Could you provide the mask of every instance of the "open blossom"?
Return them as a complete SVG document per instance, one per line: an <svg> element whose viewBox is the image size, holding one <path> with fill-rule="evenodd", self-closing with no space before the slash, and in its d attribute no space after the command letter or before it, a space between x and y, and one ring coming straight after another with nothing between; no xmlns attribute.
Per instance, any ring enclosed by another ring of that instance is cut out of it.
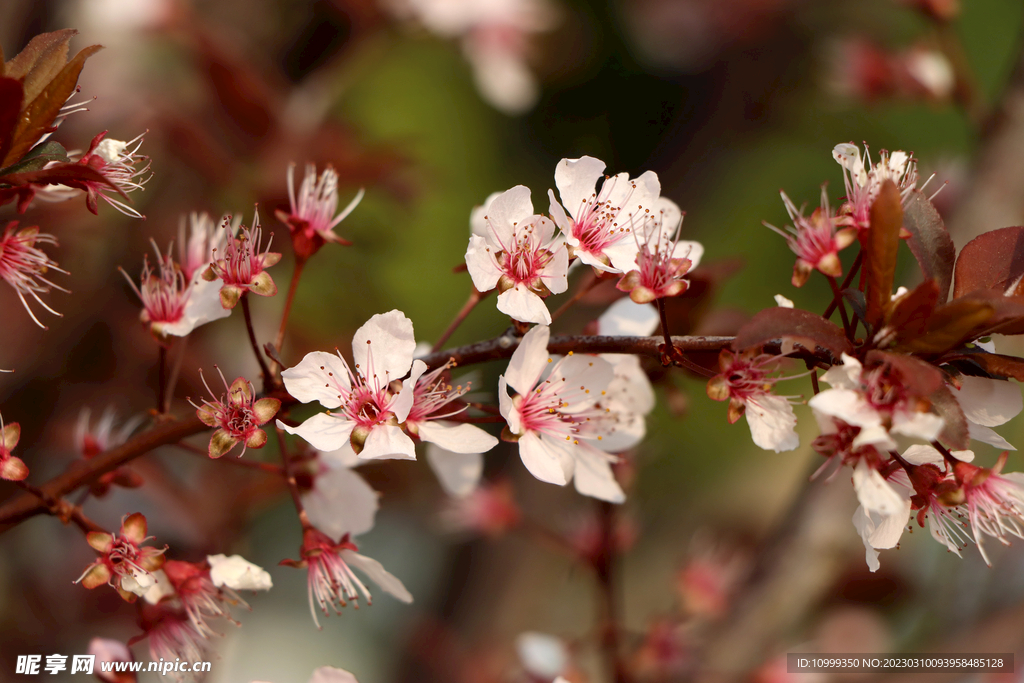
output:
<svg viewBox="0 0 1024 683"><path fill-rule="evenodd" d="M223 216L217 223L205 212L192 212L188 217L182 216L179 225L178 234L179 266L186 282L193 282L196 275L202 273L215 259L218 252L223 250L228 240L236 237L242 217ZM189 229L186 237L186 223Z"/></svg>
<svg viewBox="0 0 1024 683"><path fill-rule="evenodd" d="M890 477L895 481L906 481L905 485L913 488L911 503L918 525L923 528L927 520L930 536L958 556L972 538L965 528L963 520L967 519L968 511L962 504L959 493L960 486L951 470L947 470L943 457L933 446L916 444L909 447L903 454L903 459L912 465L907 473L898 470ZM973 451L951 451L951 455L966 462L973 460Z"/></svg>
<svg viewBox="0 0 1024 683"><path fill-rule="evenodd" d="M865 545L866 559L869 569L873 572L879 568L878 550L892 548L897 545L910 518L912 488L891 475L887 479L878 469L880 462L863 457L854 467L852 479L860 504L853 516L852 520Z"/></svg>
<svg viewBox="0 0 1024 683"><path fill-rule="evenodd" d="M289 393L304 404L315 400L329 410L313 416L294 429L278 420L278 425L291 434L299 435L317 449L326 452L335 451L349 444L362 459L398 458L415 459L414 443L400 426L408 416L413 404L413 380L406 379L397 393L392 382L405 376L411 368L416 345L411 321L401 311L394 310L376 315L356 331L353 340L354 369L338 354L311 351L297 365L282 372L282 379Z"/></svg>
<svg viewBox="0 0 1024 683"><path fill-rule="evenodd" d="M241 235L230 236L231 229L225 226L228 235L222 257L214 260L202 274L204 280L212 282L219 279L222 283L220 287L220 301L224 309L233 309L245 293L251 292L260 296L274 296L277 292L277 285L266 270L280 261L282 254L269 251L270 247L269 242L265 251L260 252L262 235L257 212L251 229L244 226L240 228Z"/></svg>
<svg viewBox="0 0 1024 683"><path fill-rule="evenodd" d="M949 386L967 419L970 438L1006 450L1017 450L1009 442L991 428L1004 424L1024 410L1024 402L1019 386L1009 381L963 375L958 380L959 386Z"/></svg>
<svg viewBox="0 0 1024 683"><path fill-rule="evenodd" d="M91 425L91 410L84 406L79 413L74 432L74 441L76 449L81 457L88 460L105 451L123 444L143 420L143 416L137 415L123 423L120 428L115 430L117 415L114 409L108 405L95 425ZM90 485L91 494L98 497L106 495L112 485L134 488L142 485L143 479L127 467L121 467L102 475Z"/></svg>
<svg viewBox="0 0 1024 683"><path fill-rule="evenodd" d="M282 565L308 569L308 590L311 613L318 628L317 606L328 617L332 608L337 615L351 601L358 602L361 594L368 604L372 604L371 593L352 569L358 569L382 589L403 602L412 603L413 597L398 579L384 569L378 561L355 552L359 549L350 539L346 533L338 543L322 532L314 528L307 528L304 532L300 560L282 560Z"/></svg>
<svg viewBox="0 0 1024 683"><path fill-rule="evenodd" d="M0 415L0 478L10 481L19 481L24 479L29 475L29 470L23 461L12 453L20 438L20 424L16 422L4 425Z"/></svg>
<svg viewBox="0 0 1024 683"><path fill-rule="evenodd" d="M113 586L125 601L133 601L145 593L157 582L152 573L163 566L165 548L143 547L143 543L151 538L146 536L147 524L145 517L139 512L123 518L119 534L115 535L104 532L88 532L86 539L90 546L100 554L99 558L86 569L76 582L89 589L105 584Z"/></svg>
<svg viewBox="0 0 1024 683"><path fill-rule="evenodd" d="M684 276L698 266L704 250L701 243L679 239L683 216L678 206L668 198L659 198L655 203L654 209L633 233L639 247L634 266L620 280L615 286L620 290L629 293L630 298L637 303L647 303L659 298L678 296L687 290L689 283Z"/></svg>
<svg viewBox="0 0 1024 683"><path fill-rule="evenodd" d="M152 335L160 341L170 336L185 337L201 325L229 316L231 311L221 305L218 281L209 282L202 279L198 273L189 278L179 264L175 263L169 251L163 255L153 241L153 247L158 265L158 271L154 272L146 256L138 287L123 269L121 272L144 306L139 316L142 323L148 326Z"/></svg>
<svg viewBox="0 0 1024 683"><path fill-rule="evenodd" d="M142 134L127 142L105 138L107 131L103 131L93 139L87 152L78 162L96 170L115 187L117 192L124 196L136 190L141 190L151 177L144 175L149 171L150 163L149 157L137 153L142 143ZM94 181L76 181L71 185L80 186L87 192L86 201L88 209L94 214L98 213L97 198L101 198L122 213L135 218L144 218L139 212L121 201L107 194L111 190L110 186Z"/></svg>
<svg viewBox="0 0 1024 683"><path fill-rule="evenodd" d="M555 235L555 225L547 218L534 214L529 188L517 186L488 201L485 219L486 231L484 235L475 234L471 236L466 255L466 263L476 289L483 292L498 288L497 308L518 321L549 324L551 317L542 299L552 294L564 292L567 288L568 256L564 239Z"/></svg>
<svg viewBox="0 0 1024 683"><path fill-rule="evenodd" d="M595 158L585 156L579 159L562 159L556 167L555 180L561 202L556 201L553 191L549 191L551 217L564 235L570 249L570 255L598 270L615 273L625 273L635 268L639 245L634 233L652 213L659 209L660 182L655 172L647 171L637 178L630 180L627 172L611 177L604 177L605 163ZM603 182L598 190L597 183L603 176Z"/></svg>
<svg viewBox="0 0 1024 683"><path fill-rule="evenodd" d="M1005 465L1008 453L1003 451L994 467L990 469L976 466L967 462L959 461L953 465L953 472L962 489L962 497L953 500L954 504L962 502L967 511L972 533L980 551L987 564L991 563L982 543L982 536L990 536L1009 546L1008 535L1024 539L1024 473L1018 472L1003 474L1002 470Z"/></svg>
<svg viewBox="0 0 1024 683"><path fill-rule="evenodd" d="M430 372L425 372L426 366L421 360L414 360L409 380L414 383L412 407L405 422L405 430L427 444L427 461L447 492L456 495L465 495L475 487L483 470L483 453L496 446L499 440L474 424L452 422L446 419L457 415L465 410L465 406L459 406L453 403L470 390L470 384L453 386L449 382L449 373L454 364L450 362Z"/></svg>
<svg viewBox="0 0 1024 683"><path fill-rule="evenodd" d="M336 213L338 205L338 174L329 165L318 178L314 164L307 164L304 177L297 196L294 187L295 163L289 166L287 177L290 206L290 212L276 211L277 217L289 227L297 260L303 261L315 254L327 241L347 245L352 244L334 233L333 229L345 219L360 202L364 194L362 188L356 196L340 213Z"/></svg>
<svg viewBox="0 0 1024 683"><path fill-rule="evenodd" d="M378 494L353 468L361 462L351 446L347 444L336 451L325 453L317 452L311 463L313 469L311 473L312 487L301 492L301 501L311 523L330 537L339 539L346 534L360 535L372 529L379 506Z"/></svg>
<svg viewBox="0 0 1024 683"><path fill-rule="evenodd" d="M60 316L58 312L49 307L39 296L52 288L65 292L69 291L49 281L45 276L50 269L67 275L47 254L37 247L37 244L57 246L57 239L51 235L39 232L37 227L17 229L17 220L8 223L0 240L0 278L9 284L14 290L26 311L39 327L46 328L37 318L26 300L26 295L33 299L50 313Z"/></svg>
<svg viewBox="0 0 1024 683"><path fill-rule="evenodd" d="M788 397L779 396L771 393L772 385L781 378L770 374L776 369L772 366L778 357L751 351L740 353L723 350L719 358L720 373L708 381L707 395L714 400L722 401L729 400L728 420L731 425L745 414L754 444L764 449L779 452L795 449L799 444L799 438L795 430L796 418Z"/></svg>
<svg viewBox="0 0 1024 683"><path fill-rule="evenodd" d="M571 354L555 362L546 354L550 332L547 326L538 326L526 333L512 357L506 371L499 379L500 412L508 423L507 438L518 442L521 459L529 471L541 481L563 485L574 479L576 489L582 494L616 503L624 501L625 496L612 471L611 464L616 458L603 451L602 441L615 433L620 417L608 405L607 389L614 376L613 365L597 356ZM516 392L509 396L508 387Z"/></svg>
<svg viewBox="0 0 1024 683"><path fill-rule="evenodd" d="M890 434L899 434L929 442L937 438L944 425L943 417L927 411L927 397L915 395L911 384L898 369L884 362L867 369L856 359L844 353L841 365L832 366L820 379L833 387L814 396L809 402L810 407L818 413L836 418L861 429L853 443L854 447L873 445L882 451L893 450L897 447Z"/></svg>
<svg viewBox="0 0 1024 683"><path fill-rule="evenodd" d="M111 671L104 671L104 664L111 663L133 662L134 658L130 650L125 643L112 639L94 638L89 642L88 654L93 655L95 659L94 673L102 683L135 683L137 679L135 673L122 673Z"/></svg>
<svg viewBox="0 0 1024 683"><path fill-rule="evenodd" d="M833 216L830 208L825 185L822 187L820 207L816 208L809 217L804 217L802 209L798 209L783 191L781 195L793 225L787 227L785 231L766 223L765 225L785 238L790 248L797 256L793 271L792 284L797 287L802 287L815 269L829 277L836 278L842 276L842 268L838 253L856 240L857 232L856 228L843 228L844 219L838 216Z"/></svg>
<svg viewBox="0 0 1024 683"><path fill-rule="evenodd" d="M872 163L866 144L863 156L858 147L851 143L840 143L833 148L833 158L842 166L846 193L846 201L839 210L839 215L847 217L852 226L858 229L866 229L870 224L870 210L885 180L892 180L905 199L916 186L917 180L916 161L903 151L897 151L890 154L883 150L877 163Z"/></svg>
<svg viewBox="0 0 1024 683"><path fill-rule="evenodd" d="M260 449L267 443L267 434L259 427L269 421L280 409L281 403L279 399L266 397L261 399L255 399L253 385L243 377L236 378L229 387L223 375L217 368L228 393L213 401L203 400L203 406L193 406L197 408L197 415L203 423L210 427L216 427L209 444L209 457L218 458L233 450L240 442L244 446L238 457L243 456L247 448ZM209 387L200 371L204 385L212 397L216 395Z"/></svg>
<svg viewBox="0 0 1024 683"><path fill-rule="evenodd" d="M140 604L138 621L143 633L128 640L129 646L148 639L150 658L153 661L185 661L196 662L206 660L210 649L210 636L198 631L181 604L175 601L164 602L154 605L142 600ZM212 631L211 635L220 635Z"/></svg>

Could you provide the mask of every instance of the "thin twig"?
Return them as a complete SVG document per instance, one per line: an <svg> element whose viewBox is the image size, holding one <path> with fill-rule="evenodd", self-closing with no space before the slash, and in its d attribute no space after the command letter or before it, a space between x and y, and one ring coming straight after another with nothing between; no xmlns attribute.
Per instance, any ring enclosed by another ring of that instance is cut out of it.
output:
<svg viewBox="0 0 1024 683"><path fill-rule="evenodd" d="M305 259L297 258L286 298L285 304L275 342L275 347L279 353L283 345L288 321L294 298L306 261Z"/></svg>
<svg viewBox="0 0 1024 683"><path fill-rule="evenodd" d="M857 254L854 262L851 267L849 272L840 287L840 292L848 288L861 266L863 258L863 253L862 251ZM832 300L821 317L828 319L834 311L841 300L834 295Z"/></svg>
<svg viewBox="0 0 1024 683"><path fill-rule="evenodd" d="M276 386L276 381L270 371L257 342L252 322L247 292L242 294L241 301L246 327L252 348L261 369L264 387L264 391L272 391Z"/></svg>
<svg viewBox="0 0 1024 683"><path fill-rule="evenodd" d="M167 348L164 344L159 344L158 365L158 372L157 403L156 407L158 415L164 415L167 409L165 401L167 378L166 376L167 372L166 364L167 358Z"/></svg>
<svg viewBox="0 0 1024 683"><path fill-rule="evenodd" d="M281 429L275 426L274 431L276 435L279 446L286 481L303 530L312 528L312 525L302 503L301 498Z"/></svg>
<svg viewBox="0 0 1024 683"><path fill-rule="evenodd" d="M210 458L208 451L184 442L179 442L172 445L180 449L201 457L208 461L228 464L242 467L253 470L257 470L278 476L285 477L285 472L281 466L263 462L244 459L240 457L232 457Z"/></svg>
<svg viewBox="0 0 1024 683"><path fill-rule="evenodd" d="M585 278L578 286L572 297L560 306L551 316L552 321L556 320L560 317L584 296L592 289L600 283L603 278L595 274L592 267Z"/></svg>
<svg viewBox="0 0 1024 683"><path fill-rule="evenodd" d="M486 295L473 288L466 302L446 329L432 347L431 351L434 352L441 348L474 308Z"/></svg>

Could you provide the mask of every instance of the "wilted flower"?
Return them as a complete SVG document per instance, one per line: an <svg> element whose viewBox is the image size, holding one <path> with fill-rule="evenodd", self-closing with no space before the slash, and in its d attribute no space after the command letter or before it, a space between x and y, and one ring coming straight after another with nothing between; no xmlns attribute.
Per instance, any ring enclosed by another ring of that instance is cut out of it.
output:
<svg viewBox="0 0 1024 683"><path fill-rule="evenodd" d="M44 275L51 269L64 274L68 274L35 245L42 244L57 246L57 239L51 235L39 232L37 226L17 230L17 220L8 223L0 240L0 278L8 283L14 290L26 311L39 327L46 328L36 317L25 298L26 294L31 297L50 313L60 316L60 314L48 306L39 296L53 288L63 292L69 291L49 281Z"/></svg>
<svg viewBox="0 0 1024 683"><path fill-rule="evenodd" d="M704 250L699 242L679 240L683 216L677 205L667 198L659 198L655 204L654 210L633 232L639 248L634 267L625 274L615 286L620 290L629 293L630 298L637 303L648 303L660 298L678 296L687 290L689 282L683 277L699 264Z"/></svg>
<svg viewBox="0 0 1024 683"><path fill-rule="evenodd" d="M20 438L20 424L16 422L4 425L0 415L0 478L10 481L22 481L29 475L29 470L23 461L11 452L17 445Z"/></svg>
<svg viewBox="0 0 1024 683"><path fill-rule="evenodd" d="M267 443L267 434L259 427L269 421L280 410L281 400L274 398L255 399L253 385L243 377L236 378L229 387L223 374L217 368L227 391L225 403L225 395L214 401L203 400L203 406L192 405L197 408L197 415L204 424L217 428L211 438L209 446L209 454L211 458L218 458L229 452L240 443L244 445L238 457L243 456L247 448L260 449ZM216 396L206 383L201 371L200 372L204 385L211 396Z"/></svg>
<svg viewBox="0 0 1024 683"><path fill-rule="evenodd" d="M833 158L842 166L846 191L846 202L840 207L839 215L846 217L849 224L859 229L866 229L870 224L870 210L885 180L892 180L905 200L916 186L917 178L916 161L903 151L897 151L890 154L884 150L880 153L879 163L872 163L866 145L863 157L859 148L851 143L840 143L833 148Z"/></svg>
<svg viewBox="0 0 1024 683"><path fill-rule="evenodd" d="M304 532L300 560L283 560L280 564L297 568L308 568L308 590L311 613L318 628L320 628L316 607L318 606L325 616L329 615L329 607L337 613L351 601L358 602L361 593L368 604L372 604L370 592L364 583L353 573L353 568L358 569L376 583L381 589L406 603L412 603L413 597L398 579L386 571L379 562L356 552L357 548L346 533L339 542L335 542L324 533L314 528L307 528Z"/></svg>
<svg viewBox="0 0 1024 683"><path fill-rule="evenodd" d="M142 547L143 543L151 538L146 536L147 524L145 517L139 512L123 518L119 534L115 535L104 532L88 532L86 540L101 556L85 570L76 582L90 590L104 583L113 586L125 601L133 602L156 583L152 573L163 566L165 559L163 554L167 548Z"/></svg>
<svg viewBox="0 0 1024 683"><path fill-rule="evenodd" d="M250 291L260 296L274 296L277 292L277 286L265 269L274 265L280 261L282 254L269 251L269 242L266 251L260 252L262 231L259 226L258 212L254 218L252 230L241 225L241 235L231 236L231 229L225 226L228 236L223 257L213 261L201 276L208 281L221 280L220 300L224 309L233 309L244 294Z"/></svg>
<svg viewBox="0 0 1024 683"><path fill-rule="evenodd" d="M142 189L151 176L142 177L148 172L150 165L149 157L137 154L142 142L142 134L127 142L105 138L107 131L103 131L93 139L87 152L78 162L99 172L123 195ZM88 209L94 214L98 213L97 198L103 199L123 214L137 218L144 218L138 211L109 195L110 186L94 181L76 181L72 184L76 186L81 185L87 194L86 201Z"/></svg>
<svg viewBox="0 0 1024 683"><path fill-rule="evenodd" d="M856 228L842 228L843 219L832 215L825 186L822 186L820 207L815 209L810 217L804 217L802 209L798 209L783 191L781 195L793 225L786 228L787 232L766 223L764 224L785 238L790 248L797 256L792 278L792 284L797 287L804 286L812 271L816 270L829 277L836 278L842 276L842 267L837 253L856 241L857 232Z"/></svg>
<svg viewBox="0 0 1024 683"><path fill-rule="evenodd" d="M522 322L550 324L551 317L542 299L567 290L568 258L564 238L555 235L555 225L547 218L534 214L529 188L517 186L488 201L484 222L487 229L483 235L472 234L466 254L466 263L476 289L483 292L498 288L497 309Z"/></svg>
<svg viewBox="0 0 1024 683"><path fill-rule="evenodd" d="M352 244L334 233L333 229L347 217L363 198L364 190L360 190L355 197L341 212L336 214L338 203L338 174L329 165L318 178L315 164L307 164L304 177L297 197L294 188L295 163L289 165L287 177L290 205L290 212L276 211L277 218L288 226L297 260L305 261L318 251L327 241L347 245Z"/></svg>
<svg viewBox="0 0 1024 683"><path fill-rule="evenodd" d="M217 223L205 212L200 213L192 212L187 219L189 230L186 237L186 218L182 215L179 225L178 234L179 266L186 282L193 282L196 275L202 273L215 259L218 250L223 250L227 240L234 238L238 230L242 218L223 215Z"/></svg>

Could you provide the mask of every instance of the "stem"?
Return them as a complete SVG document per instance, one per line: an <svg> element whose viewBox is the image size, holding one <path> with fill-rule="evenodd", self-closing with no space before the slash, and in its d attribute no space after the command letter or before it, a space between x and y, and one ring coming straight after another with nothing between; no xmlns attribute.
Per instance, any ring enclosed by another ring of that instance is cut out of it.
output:
<svg viewBox="0 0 1024 683"><path fill-rule="evenodd" d="M170 377L164 395L164 399L165 411L168 410L180 375L180 371L186 355L189 336L181 337L181 342L179 346L179 352L172 367Z"/></svg>
<svg viewBox="0 0 1024 683"><path fill-rule="evenodd" d="M587 276L579 285L571 298L561 305L551 316L552 322L556 320L598 284L600 283L603 278L595 274L592 267Z"/></svg>
<svg viewBox="0 0 1024 683"><path fill-rule="evenodd" d="M276 382L267 365L259 348L253 327L247 293L243 293L241 300L245 322L250 342L257 360L261 369L264 386L264 391L272 391L276 386Z"/></svg>
<svg viewBox="0 0 1024 683"><path fill-rule="evenodd" d="M156 407L158 415L163 415L167 411L165 399L166 394L167 376L166 378L167 370L166 366L167 356L167 347L160 343L159 348L158 371L157 406Z"/></svg>
<svg viewBox="0 0 1024 683"><path fill-rule="evenodd" d="M257 470L278 476L285 476L284 469L280 466L269 463L247 460L237 457L224 457L215 459L211 459L207 451L182 441L173 445L180 449L204 458L205 460L239 466L249 469Z"/></svg>
<svg viewBox="0 0 1024 683"><path fill-rule="evenodd" d="M283 464L283 470L287 484L303 530L313 528L302 503L297 484L281 430L275 426L274 429L278 442Z"/></svg>
<svg viewBox="0 0 1024 683"><path fill-rule="evenodd" d="M663 298L657 298L661 329L665 343L665 352L671 359L675 354L675 348L669 333L669 328L665 303Z"/></svg>
<svg viewBox="0 0 1024 683"><path fill-rule="evenodd" d="M486 296L473 288L466 302L446 329L432 347L431 352L437 352L450 337L479 302Z"/></svg>
<svg viewBox="0 0 1024 683"><path fill-rule="evenodd" d="M853 331L850 325L850 321L846 311L842 293L838 286L834 277L827 276L827 279L833 292L833 302L838 302L838 307L842 321L845 334L850 341L853 341Z"/></svg>
<svg viewBox="0 0 1024 683"><path fill-rule="evenodd" d="M615 535L615 506L611 503L599 501L599 519L601 526L601 549L593 564L598 579L602 613L599 629L601 648L605 658L610 681L614 683L628 683L628 677L625 665L621 658L619 638L618 609L614 579L614 572L616 556Z"/></svg>
<svg viewBox="0 0 1024 683"><path fill-rule="evenodd" d="M857 255L853 264L849 272L840 287L840 292L848 288L862 264L863 258L863 251L857 253ZM836 298L834 294L833 299L821 317L828 319L834 311L837 305L841 302L841 298Z"/></svg>
<svg viewBox="0 0 1024 683"><path fill-rule="evenodd" d="M816 395L820 392L819 380L818 379L817 371L816 369L811 372L811 380L813 393Z"/></svg>
<svg viewBox="0 0 1024 683"><path fill-rule="evenodd" d="M541 544L579 560L580 555L576 547L564 536L531 518L523 516L516 528L522 533L529 536Z"/></svg>
<svg viewBox="0 0 1024 683"><path fill-rule="evenodd" d="M58 516L66 524L72 521L84 533L105 531L103 527L94 522L83 514L79 505L71 505L62 499L55 499L44 491L22 480L15 482L18 486L41 501L53 515Z"/></svg>
<svg viewBox="0 0 1024 683"><path fill-rule="evenodd" d="M281 320L275 341L275 347L279 354L283 344L287 325L295 294L307 259L296 258L295 266L290 283Z"/></svg>

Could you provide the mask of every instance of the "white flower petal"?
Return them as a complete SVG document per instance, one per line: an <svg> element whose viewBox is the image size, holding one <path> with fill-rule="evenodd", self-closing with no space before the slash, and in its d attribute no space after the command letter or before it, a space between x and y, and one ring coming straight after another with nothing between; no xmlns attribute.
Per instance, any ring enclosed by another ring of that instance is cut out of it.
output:
<svg viewBox="0 0 1024 683"><path fill-rule="evenodd" d="M1018 450L1010 444L1007 440L990 428L968 421L969 435L971 439L983 442L1004 450Z"/></svg>
<svg viewBox="0 0 1024 683"><path fill-rule="evenodd" d="M696 269L699 265L704 254L704 248L702 243L694 241L679 240L676 244L673 251L673 258L688 258L691 262L690 271Z"/></svg>
<svg viewBox="0 0 1024 683"><path fill-rule="evenodd" d="M315 477L313 488L302 496L302 501L312 524L337 542L347 533L357 536L367 532L374 526L376 513L379 506L378 495L361 476L349 469L341 468L321 473Z"/></svg>
<svg viewBox="0 0 1024 683"><path fill-rule="evenodd" d="M860 393L851 389L841 388L823 391L811 398L807 405L822 414L838 418L853 426L866 427L877 426L881 424L881 419L878 413L864 398ZM826 374L842 366L833 366Z"/></svg>
<svg viewBox="0 0 1024 683"><path fill-rule="evenodd" d="M515 407L513 399L508 395L508 383L503 375L499 377L499 391L498 393L500 413L505 419L512 434L519 434L521 431L521 418L518 409Z"/></svg>
<svg viewBox="0 0 1024 683"><path fill-rule="evenodd" d="M827 383L834 389L855 389L859 386L862 369L861 363L855 358L844 353L841 356L842 364L833 366L821 376L821 380Z"/></svg>
<svg viewBox="0 0 1024 683"><path fill-rule="evenodd" d="M482 454L476 451L464 453L459 453L445 449L433 443L428 443L426 449L426 458L444 490L448 495L461 498L471 494L476 488L482 475L484 462Z"/></svg>
<svg viewBox="0 0 1024 683"><path fill-rule="evenodd" d="M598 319L598 334L608 336L649 336L659 327L660 319L657 308L651 304L637 304L628 297L623 297L612 304Z"/></svg>
<svg viewBox="0 0 1024 683"><path fill-rule="evenodd" d="M852 521L858 533L861 537L865 548L865 557L867 565L871 572L876 572L880 567L879 557L880 553L873 547L868 539L870 534L874 529L873 524L861 504L855 511L852 518Z"/></svg>
<svg viewBox="0 0 1024 683"><path fill-rule="evenodd" d="M486 237L489 233L489 229L485 220L490 204L495 198L501 194L500 192L494 192L489 195L481 205L473 208L470 215L470 224L471 234Z"/></svg>
<svg viewBox="0 0 1024 683"><path fill-rule="evenodd" d="M419 379L427 369L426 363L416 358L412 364L409 377L402 382L402 388L398 395L391 401L390 408L399 422L405 422L413 406L415 399L415 388L416 384Z"/></svg>
<svg viewBox="0 0 1024 683"><path fill-rule="evenodd" d="M332 409L340 406L343 402L342 397L348 394L351 386L348 369L342 360L335 354L317 351L307 354L296 366L284 370L281 374L282 379L288 392L302 403L317 401L326 408Z"/></svg>
<svg viewBox="0 0 1024 683"><path fill-rule="evenodd" d="M502 274L493 255L495 249L486 238L473 234L470 239L465 258L468 271L472 279L474 287L481 292L485 292L495 288Z"/></svg>
<svg viewBox="0 0 1024 683"><path fill-rule="evenodd" d="M163 570L159 569L151 573L155 581L142 597L147 602L154 605L158 604L164 597L176 595L176 591Z"/></svg>
<svg viewBox="0 0 1024 683"><path fill-rule="evenodd" d="M350 550L341 550L340 554L347 564L360 570L383 590L403 602L408 603L413 602L413 597L405 587L401 581L384 569L380 562Z"/></svg>
<svg viewBox="0 0 1024 683"><path fill-rule="evenodd" d="M1020 413L1024 407L1020 386L1013 382L969 376L961 376L961 389L953 391L968 420L982 426L991 427L1002 425Z"/></svg>
<svg viewBox="0 0 1024 683"><path fill-rule="evenodd" d="M944 459L941 453L930 445L916 444L907 448L901 456L912 465L917 465L930 464L941 465Z"/></svg>
<svg viewBox="0 0 1024 683"><path fill-rule="evenodd" d="M794 302L780 294L776 294L774 297L778 307L787 308L794 308Z"/></svg>
<svg viewBox="0 0 1024 683"><path fill-rule="evenodd" d="M625 494L616 480L611 467L612 457L584 443L574 446L575 463L574 478L575 487L581 494L614 503L621 503L625 501Z"/></svg>
<svg viewBox="0 0 1024 683"><path fill-rule="evenodd" d="M456 453L482 453L490 450L498 443L498 439L475 425L466 423L458 424L435 420L428 420L418 424L417 428L421 439L435 444L449 451Z"/></svg>
<svg viewBox="0 0 1024 683"><path fill-rule="evenodd" d="M586 202L591 199L595 192L597 183L604 173L605 163L593 157L585 156L578 159L563 159L557 164L555 172L555 182L558 189L561 202L570 216L575 220L579 217L581 210Z"/></svg>
<svg viewBox="0 0 1024 683"><path fill-rule="evenodd" d="M226 556L222 554L207 556L207 560L210 565L210 578L214 585L218 587L225 586L233 590L269 590L272 586L272 580L268 572L238 555Z"/></svg>
<svg viewBox="0 0 1024 683"><path fill-rule="evenodd" d="M521 283L517 283L514 287L500 294L497 298L497 309L503 313L520 322L547 325L551 324L551 316L545 304L541 298Z"/></svg>
<svg viewBox="0 0 1024 683"><path fill-rule="evenodd" d="M353 339L353 358L360 375L369 381L375 376L382 387L393 380L402 378L410 370L416 345L414 335L412 321L400 311L393 310L386 313L374 315L362 326L356 332Z"/></svg>
<svg viewBox="0 0 1024 683"><path fill-rule="evenodd" d="M941 432L944 425L944 419L936 414L912 411L908 413L904 412L897 412L893 416L890 432L920 439L929 442L936 440Z"/></svg>
<svg viewBox="0 0 1024 683"><path fill-rule="evenodd" d="M796 417L791 405L785 398L771 394L767 394L747 402L745 414L751 433L753 442L762 449L780 452L793 450L799 446L799 438L795 430L796 424Z"/></svg>
<svg viewBox="0 0 1024 683"><path fill-rule="evenodd" d="M524 632L517 637L515 645L518 656L524 668L530 675L543 679L551 679L566 671L570 661L570 654L564 642L559 638L550 635L537 632Z"/></svg>
<svg viewBox="0 0 1024 683"><path fill-rule="evenodd" d="M326 666L315 669L308 683L359 683L354 675L347 671L338 668Z"/></svg>
<svg viewBox="0 0 1024 683"><path fill-rule="evenodd" d="M861 504L868 513L878 513L882 515L892 515L898 513L903 507L903 498L890 483L885 480L878 471L863 459L860 459L854 469L853 476L853 484Z"/></svg>
<svg viewBox="0 0 1024 683"><path fill-rule="evenodd" d="M539 380L543 371L547 366L549 358L547 347L550 335L550 329L546 326L538 326L529 330L523 337L518 347L513 354L504 375L507 384L520 394L525 394L533 389Z"/></svg>
<svg viewBox="0 0 1024 683"><path fill-rule="evenodd" d="M324 413L318 413L308 419L297 427L291 427L279 420L276 421L277 426L284 429L287 433L300 436L319 451L336 451L348 443L355 424L354 422Z"/></svg>
<svg viewBox="0 0 1024 683"><path fill-rule="evenodd" d="M569 269L568 254L564 238L560 237L547 243L541 242L542 246L546 244L545 248L552 252L552 259L538 272L545 285L552 294L559 294L565 292L568 288L567 274ZM545 222L550 224L550 220Z"/></svg>
<svg viewBox="0 0 1024 683"><path fill-rule="evenodd" d="M319 462L324 466L330 469L345 468L352 468L359 464L360 460L351 445L350 441L346 441L345 445L338 449L331 451L319 452L318 457Z"/></svg>
<svg viewBox="0 0 1024 683"><path fill-rule="evenodd" d="M521 459L530 473L538 479L545 482L564 486L568 480L562 465L562 456L561 449L556 449L533 432L528 432L521 436L518 442Z"/></svg>
<svg viewBox="0 0 1024 683"><path fill-rule="evenodd" d="M495 242L508 246L512 240L514 226L533 216L533 208L530 189L522 185L518 185L500 194L490 202L486 217L486 222L493 231L488 241Z"/></svg>
<svg viewBox="0 0 1024 683"><path fill-rule="evenodd" d="M222 280L206 281L201 276L201 272L197 272L193 277L191 289L182 317L179 321L162 327L164 333L175 336L186 336L199 327L209 322L227 317L231 314L232 309L225 309L220 301L220 289L223 284Z"/></svg>
<svg viewBox="0 0 1024 683"><path fill-rule="evenodd" d="M366 439L363 450L359 452L359 457L364 460L381 459L400 459L415 460L415 446L410 437L398 426L384 424L373 427Z"/></svg>

